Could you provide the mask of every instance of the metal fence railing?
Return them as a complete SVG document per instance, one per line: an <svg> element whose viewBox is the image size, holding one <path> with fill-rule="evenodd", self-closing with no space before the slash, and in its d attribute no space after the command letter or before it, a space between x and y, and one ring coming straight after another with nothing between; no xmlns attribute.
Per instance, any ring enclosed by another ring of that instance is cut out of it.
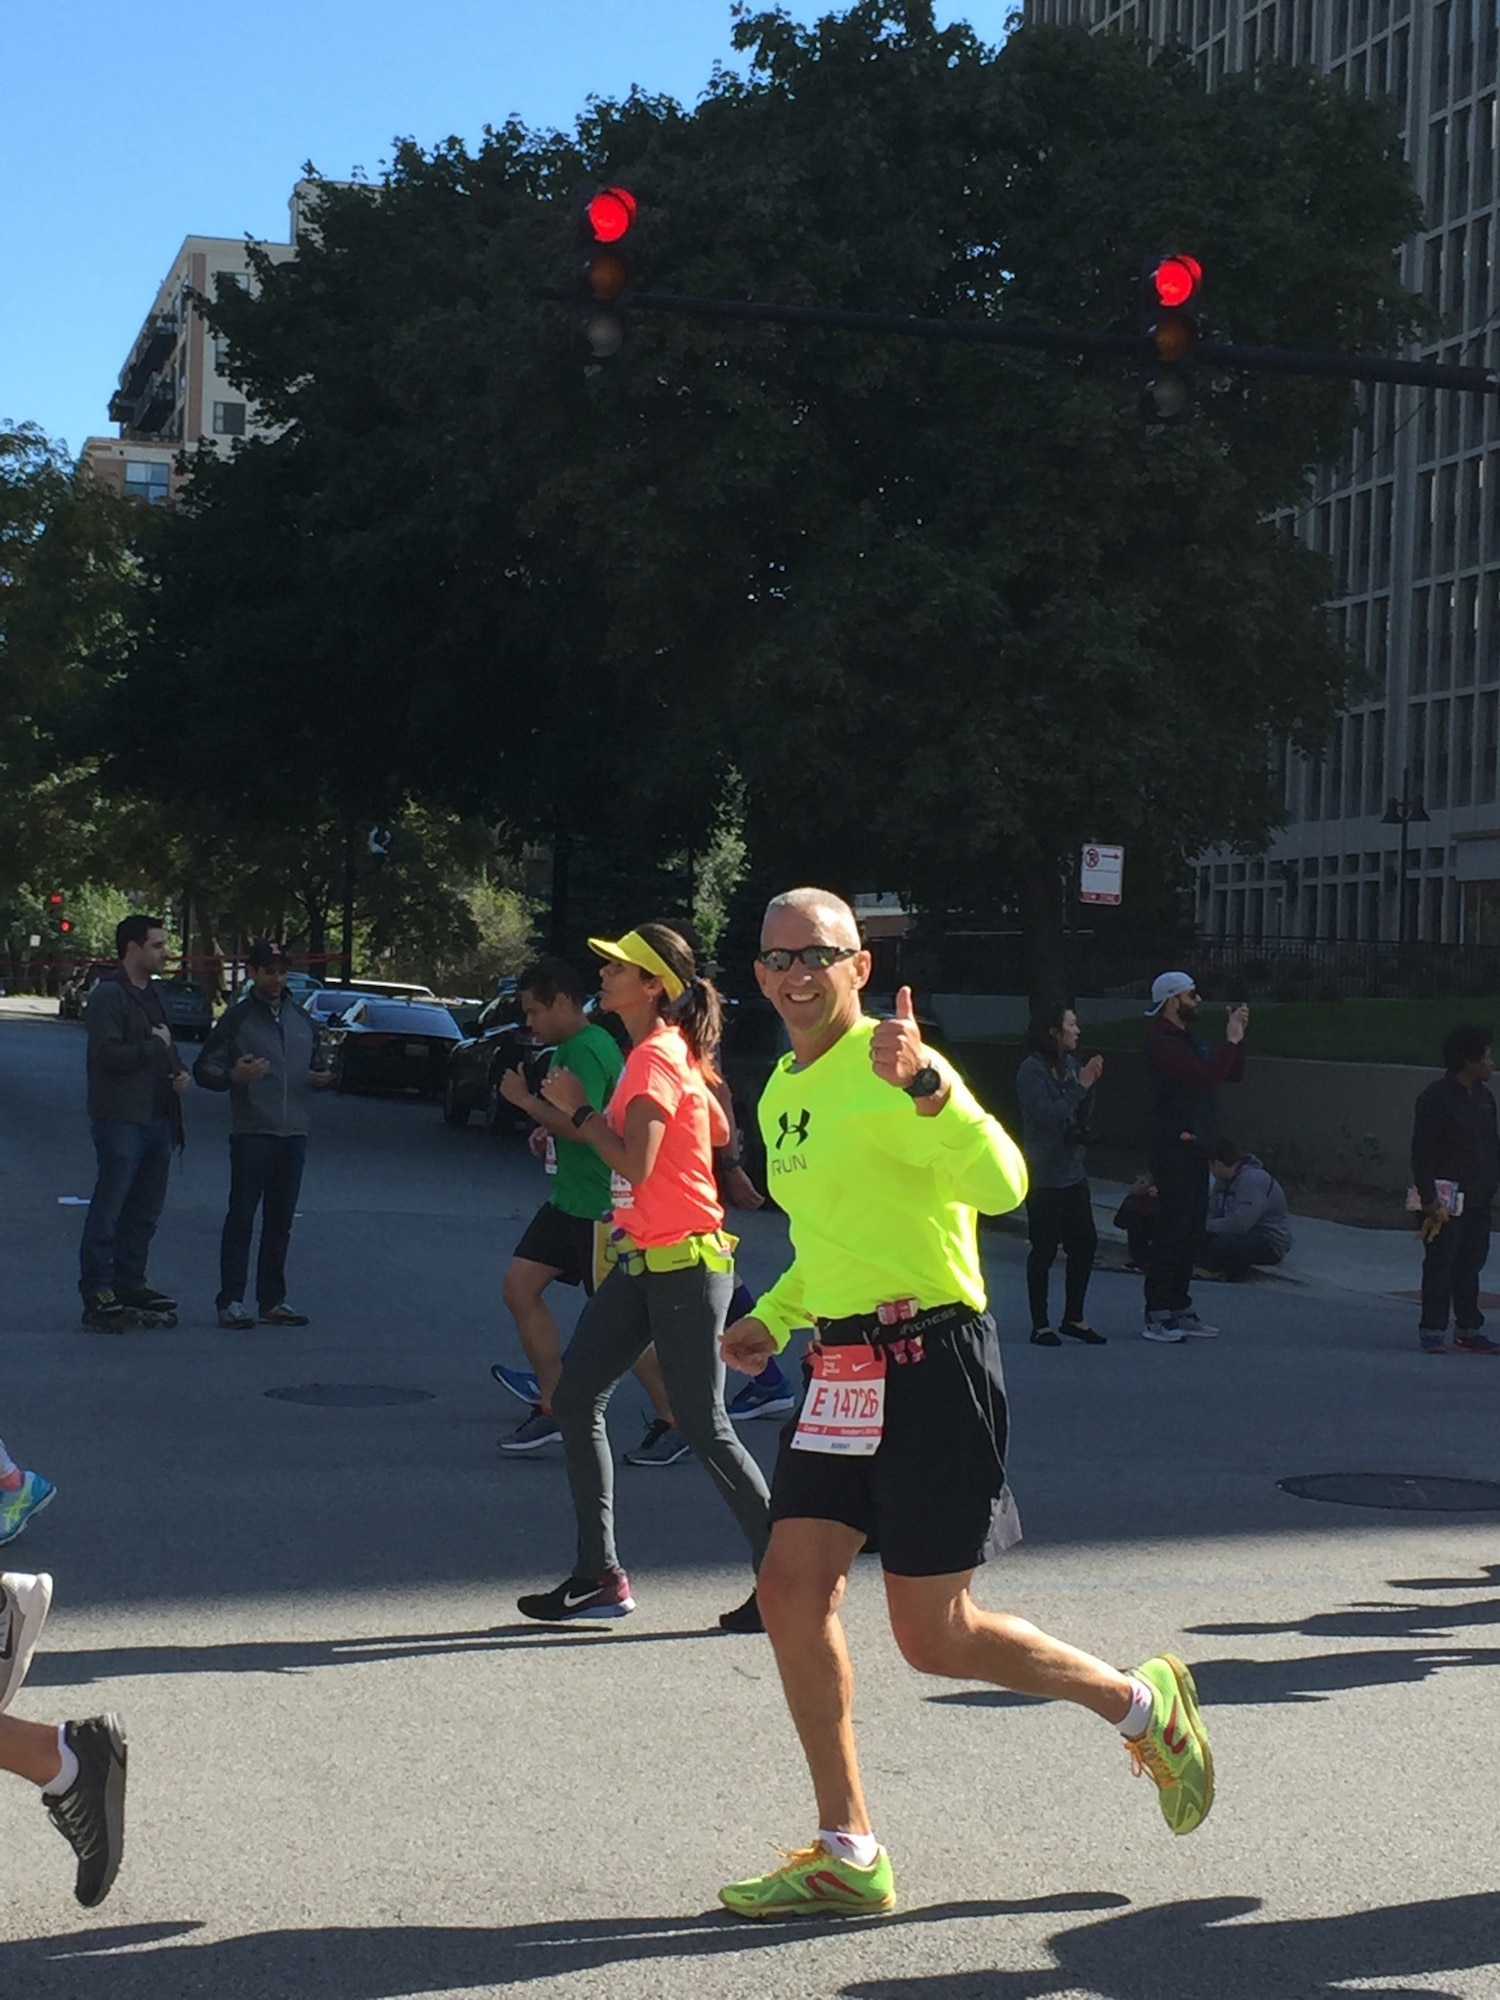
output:
<svg viewBox="0 0 1500 2000"><path fill-rule="evenodd" d="M1075 998L1144 995L1158 972L1180 967L1191 972L1210 996L1222 999L1331 1001L1349 998L1456 998L1500 995L1500 945L1356 942L1310 939L1251 941L1194 938L1180 934L1129 940L1082 933L1069 936L1065 943L1066 989ZM1020 933L956 929L883 942L877 950L877 979L888 988L905 980L932 991L1019 994L1026 991L1025 959Z"/></svg>

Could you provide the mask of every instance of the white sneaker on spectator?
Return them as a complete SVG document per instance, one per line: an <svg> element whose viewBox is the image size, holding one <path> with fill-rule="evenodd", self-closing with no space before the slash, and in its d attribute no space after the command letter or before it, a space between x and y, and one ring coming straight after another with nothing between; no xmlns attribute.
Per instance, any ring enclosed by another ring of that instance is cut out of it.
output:
<svg viewBox="0 0 1500 2000"><path fill-rule="evenodd" d="M1220 1331L1217 1327L1203 1322L1194 1310L1178 1312L1174 1317L1175 1323L1182 1334L1198 1337L1217 1337Z"/></svg>
<svg viewBox="0 0 1500 2000"><path fill-rule="evenodd" d="M49 1574L0 1573L0 1712L5 1711L24 1682L38 1640L47 1617L53 1588Z"/></svg>

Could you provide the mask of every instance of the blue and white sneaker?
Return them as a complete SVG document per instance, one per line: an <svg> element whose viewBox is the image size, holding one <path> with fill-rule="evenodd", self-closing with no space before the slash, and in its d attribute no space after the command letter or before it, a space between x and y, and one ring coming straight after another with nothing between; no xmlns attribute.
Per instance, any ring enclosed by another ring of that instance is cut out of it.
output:
<svg viewBox="0 0 1500 2000"><path fill-rule="evenodd" d="M729 1416L733 1422L742 1422L757 1418L782 1415L796 1408L797 1397L790 1384L783 1378L779 1384L762 1384L757 1380L751 1380L740 1389L727 1406Z"/></svg>
<svg viewBox="0 0 1500 2000"><path fill-rule="evenodd" d="M539 1405L541 1401L538 1381L535 1373L525 1369L519 1369L496 1363L491 1366L491 1377L530 1409Z"/></svg>
<svg viewBox="0 0 1500 2000"><path fill-rule="evenodd" d="M19 1536L31 1517L45 1508L55 1496L55 1486L38 1472L28 1470L24 1473L21 1486L13 1492L0 1491L0 1546L10 1542Z"/></svg>

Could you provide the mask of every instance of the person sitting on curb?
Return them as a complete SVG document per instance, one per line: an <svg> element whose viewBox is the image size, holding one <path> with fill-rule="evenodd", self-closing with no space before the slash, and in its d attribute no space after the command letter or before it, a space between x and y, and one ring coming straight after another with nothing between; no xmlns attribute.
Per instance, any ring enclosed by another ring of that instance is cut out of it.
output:
<svg viewBox="0 0 1500 2000"><path fill-rule="evenodd" d="M1292 1243L1286 1196L1280 1184L1254 1154L1242 1152L1230 1139L1221 1136L1209 1150L1209 1167L1212 1178L1205 1242L1199 1249L1197 1274L1210 1278L1245 1279L1254 1266L1274 1266L1286 1258Z"/></svg>
<svg viewBox="0 0 1500 2000"><path fill-rule="evenodd" d="M1491 1028L1464 1023L1451 1030L1444 1043L1445 1076L1429 1085L1415 1100L1411 1159L1413 1179L1422 1214L1420 1237L1425 1245L1419 1337L1423 1352L1445 1353L1450 1313L1456 1325L1454 1349L1487 1354L1500 1353L1500 1346L1483 1334L1484 1318L1479 1306L1479 1281L1489 1250L1491 1210L1500 1179L1500 1136L1497 1132L1497 1106L1488 1084L1493 1068ZM1440 1198L1437 1181L1448 1180L1462 1196L1461 1214Z"/></svg>

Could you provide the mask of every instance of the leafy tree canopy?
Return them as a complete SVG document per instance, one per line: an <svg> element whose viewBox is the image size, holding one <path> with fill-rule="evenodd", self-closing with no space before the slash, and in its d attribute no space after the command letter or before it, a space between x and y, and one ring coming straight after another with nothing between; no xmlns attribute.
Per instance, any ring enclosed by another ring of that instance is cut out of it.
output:
<svg viewBox="0 0 1500 2000"><path fill-rule="evenodd" d="M741 9L735 30L748 72L716 74L693 110L643 95L592 106L571 138L503 125L476 146L401 144L379 189L324 188L315 239L209 309L246 389L283 431L197 471L191 503L171 526L103 723L128 761L169 711L193 746L172 784L318 797L326 813L377 816L400 795L504 818L518 834L568 832L657 850L703 842L738 770L755 865L948 903L1012 891L1040 930L1056 924L1059 858L1085 838L1123 838L1167 859L1220 840L1256 843L1278 818L1268 756L1276 739L1318 746L1358 673L1326 628L1327 566L1269 518L1302 498L1309 466L1342 450L1356 409L1346 384L1243 374L1204 383L1194 424L1160 432L1139 424L1127 371L963 346L638 316L625 354L590 379L543 284L566 283L575 193L607 176L627 181L642 202L635 279L643 289L1097 328L1129 326L1142 260L1171 247L1200 256L1213 331L1246 342L1389 349L1419 322L1395 259L1419 218L1392 113L1307 72L1271 67L1207 93L1186 58L1076 31L1020 28L996 51L961 24L939 30L927 0L862 0L811 25Z"/></svg>

